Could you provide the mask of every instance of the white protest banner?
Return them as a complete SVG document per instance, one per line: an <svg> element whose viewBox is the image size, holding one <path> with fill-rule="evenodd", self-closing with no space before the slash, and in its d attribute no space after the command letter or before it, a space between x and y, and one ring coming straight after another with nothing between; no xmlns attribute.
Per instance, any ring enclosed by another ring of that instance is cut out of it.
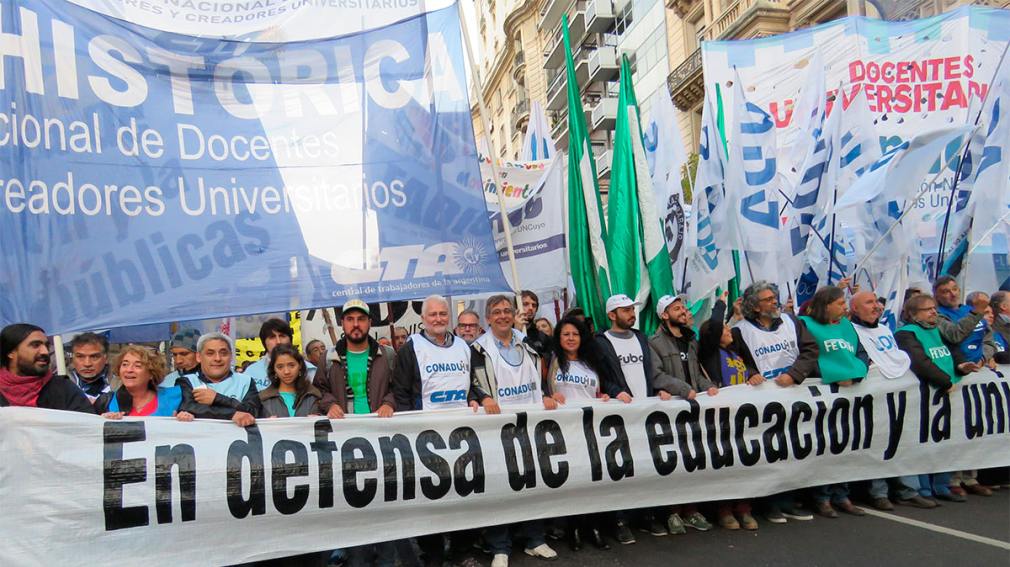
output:
<svg viewBox="0 0 1010 567"><path fill-rule="evenodd" d="M730 84L738 73L747 88L747 99L772 116L778 131L777 141L783 157L792 154L788 144L796 138L794 130L804 122L796 116L797 102L810 76L808 69L811 61L823 60L825 84L831 89L842 83L842 102L846 107L862 91L866 96L882 152L898 146L921 133L944 126L973 122L981 99L988 90L998 63L1010 37L1010 11L969 5L928 19L895 22L856 17L844 18L786 34L745 41L707 41L701 46L706 83ZM958 159L947 160L959 152L957 142L937 153L921 187L927 191L916 201L917 235L928 248L935 246L944 218ZM727 114L734 113L733 105L727 105Z"/></svg>
<svg viewBox="0 0 1010 567"><path fill-rule="evenodd" d="M888 381L874 371L864 382L847 388L809 383L785 389L774 384L726 387L716 396L699 395L695 401L598 402L590 406L486 415L460 411L401 414L387 420L373 417L264 419L244 430L229 422L180 422L165 418L104 420L96 416L25 408L0 409L0 501L1 565L98 564L114 557L121 561L184 565L230 564L530 519L642 507L763 496L803 487L912 474L1010 465L1010 383L987 370L965 378L949 395L920 384L912 375Z"/></svg>
<svg viewBox="0 0 1010 567"><path fill-rule="evenodd" d="M561 157L548 160L522 162L500 161L498 167L503 180L502 185L520 281L523 289L546 290L565 288L567 282L567 248L565 244L564 217L564 175L566 171ZM490 158L481 156L480 167L486 201L496 245L503 272L511 284L511 271L509 267L504 230L497 199L497 190L490 164Z"/></svg>

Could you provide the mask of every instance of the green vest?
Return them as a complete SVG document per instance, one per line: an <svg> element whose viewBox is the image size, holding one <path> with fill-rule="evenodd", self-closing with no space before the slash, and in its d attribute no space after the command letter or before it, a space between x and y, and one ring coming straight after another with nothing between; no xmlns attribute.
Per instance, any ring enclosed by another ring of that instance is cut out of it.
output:
<svg viewBox="0 0 1010 567"><path fill-rule="evenodd" d="M926 354L931 360L935 364L951 378L952 383L956 384L960 381L961 377L956 374L954 360L947 345L944 343L937 328L926 329L916 324L908 324L897 330L911 332L922 345Z"/></svg>
<svg viewBox="0 0 1010 567"><path fill-rule="evenodd" d="M819 353L818 362L823 384L829 384L841 381L864 378L867 373L867 365L856 356L859 339L857 334L849 319L843 317L838 324L822 324L807 316L802 316L805 325L818 344Z"/></svg>

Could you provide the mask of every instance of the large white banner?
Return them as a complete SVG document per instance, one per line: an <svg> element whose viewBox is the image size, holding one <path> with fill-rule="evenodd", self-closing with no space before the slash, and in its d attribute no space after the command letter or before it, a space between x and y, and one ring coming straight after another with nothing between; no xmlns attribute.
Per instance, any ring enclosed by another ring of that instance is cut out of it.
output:
<svg viewBox="0 0 1010 567"><path fill-rule="evenodd" d="M230 564L466 528L599 511L767 495L801 487L918 473L1010 465L1010 384L988 370L963 380L949 396L922 385L912 376L887 381L874 372L864 383L846 389L812 383L790 388L737 386L691 401L605 402L550 411L535 408L492 416L463 411L402 414L386 420L372 417L264 419L246 430L224 421L179 422L166 418L108 420L81 414L24 408L0 409L0 534L0 565L98 564L113 556L122 561L188 565Z"/></svg>
<svg viewBox="0 0 1010 567"><path fill-rule="evenodd" d="M889 22L868 18L846 18L786 34L746 41L708 41L702 47L706 85L720 83L726 93L738 73L749 101L771 116L778 131L777 142L781 155L789 155L798 135L798 125L805 122L797 113L804 86L819 80L812 66L824 63L824 83L831 93L841 88L840 101L845 108L865 95L882 152L902 145L914 136L940 127L974 122L1010 35L1010 11L970 6L930 18L904 22ZM917 235L929 249L935 247L950 198L950 187L959 162L957 141L935 154L931 169L919 187L925 192L916 202ZM726 104L727 124L732 124L733 105Z"/></svg>

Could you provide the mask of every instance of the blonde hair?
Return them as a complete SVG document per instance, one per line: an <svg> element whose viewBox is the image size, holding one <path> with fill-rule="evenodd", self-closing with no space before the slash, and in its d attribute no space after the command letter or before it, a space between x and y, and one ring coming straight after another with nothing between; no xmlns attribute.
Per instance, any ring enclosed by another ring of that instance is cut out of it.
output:
<svg viewBox="0 0 1010 567"><path fill-rule="evenodd" d="M137 356L146 370L151 374L151 385L152 389L156 388L163 380L167 372L166 365L162 357L147 348L137 345L128 345L115 357L113 370L117 377L119 376L119 370L126 355L131 354Z"/></svg>

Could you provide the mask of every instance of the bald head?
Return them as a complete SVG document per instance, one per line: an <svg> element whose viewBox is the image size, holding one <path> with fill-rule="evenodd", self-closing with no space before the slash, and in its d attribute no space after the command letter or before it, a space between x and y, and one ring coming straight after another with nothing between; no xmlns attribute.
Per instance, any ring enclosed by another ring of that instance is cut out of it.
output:
<svg viewBox="0 0 1010 567"><path fill-rule="evenodd" d="M863 322L871 325L877 323L883 311L883 307L879 303L875 294L869 291L860 291L852 296L850 303L850 313Z"/></svg>

